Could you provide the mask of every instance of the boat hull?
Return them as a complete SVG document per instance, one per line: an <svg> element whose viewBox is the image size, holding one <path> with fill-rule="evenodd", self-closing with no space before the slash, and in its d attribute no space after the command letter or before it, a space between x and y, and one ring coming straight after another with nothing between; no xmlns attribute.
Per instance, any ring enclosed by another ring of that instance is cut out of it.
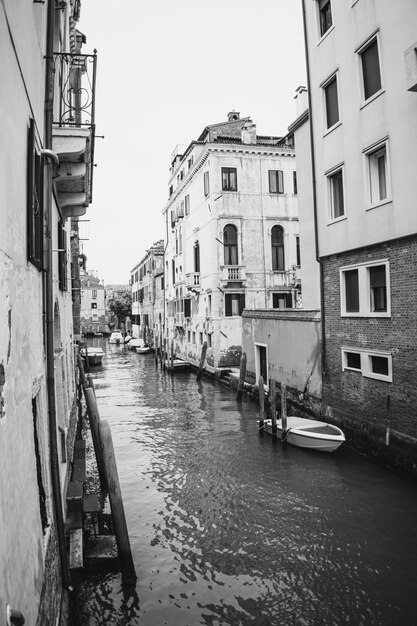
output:
<svg viewBox="0 0 417 626"><path fill-rule="evenodd" d="M338 449L345 440L344 434L338 427L329 424L325 422L321 422L304 418L300 418L288 416L287 421L288 433L287 431L286 442L295 446L305 448L326 452L332 452ZM272 424L270 419L264 421L264 431L272 435ZM277 428L276 437L281 440L282 438L282 424L281 420L277 420Z"/></svg>
<svg viewBox="0 0 417 626"><path fill-rule="evenodd" d="M88 362L90 366L99 365L101 365L103 356L103 352L101 349L97 349L91 348L86 351L85 348L84 348L80 350L80 354L83 359L86 360L88 354Z"/></svg>
<svg viewBox="0 0 417 626"><path fill-rule="evenodd" d="M146 354L150 353L150 348L148 347L137 347L136 350L137 353L140 354Z"/></svg>

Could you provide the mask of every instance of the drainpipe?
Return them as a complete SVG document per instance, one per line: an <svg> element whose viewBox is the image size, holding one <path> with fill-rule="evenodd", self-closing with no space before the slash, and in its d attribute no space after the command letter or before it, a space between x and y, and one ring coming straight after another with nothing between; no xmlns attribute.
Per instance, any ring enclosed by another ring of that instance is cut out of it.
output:
<svg viewBox="0 0 417 626"><path fill-rule="evenodd" d="M309 115L309 123L311 150L312 184L313 198L314 227L315 243L315 250L316 260L319 264L320 296L321 322L321 368L322 378L326 377L326 354L325 350L326 346L325 329L324 300L324 287L323 264L319 254L318 222L317 213L316 171L315 162L314 137L312 119L313 115L312 104L310 71L308 45L305 0L302 0L303 23L307 79Z"/></svg>
<svg viewBox="0 0 417 626"><path fill-rule="evenodd" d="M262 174L262 162L259 158L260 183L260 190L261 212L261 217L262 239L262 248L263 264L264 286L264 298L265 308L268 308L267 287L266 266L265 235L265 227L264 212L263 197Z"/></svg>
<svg viewBox="0 0 417 626"><path fill-rule="evenodd" d="M45 110L45 127L44 136L45 150L44 154L48 157L48 163L46 167L47 181L46 206L45 263L44 280L44 285L46 305L46 333L47 383L51 477L54 507L63 586L66 590L70 588L70 580L65 542L65 535L60 482L58 454L56 404L55 391L54 352L54 305L52 247L52 166L50 160L56 161L56 155L52 151L52 131L53 109L54 79L53 54L55 9L55 0L48 0L46 55Z"/></svg>

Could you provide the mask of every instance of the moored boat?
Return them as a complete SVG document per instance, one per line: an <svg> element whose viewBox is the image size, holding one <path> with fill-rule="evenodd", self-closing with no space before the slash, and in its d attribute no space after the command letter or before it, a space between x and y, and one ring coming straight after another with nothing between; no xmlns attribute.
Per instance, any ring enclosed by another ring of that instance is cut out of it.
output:
<svg viewBox="0 0 417 626"><path fill-rule="evenodd" d="M325 422L293 416L287 416L287 433L284 439L291 444L300 447L329 452L336 451L345 440L345 436L342 430L336 426ZM263 427L264 431L272 435L272 419L265 419ZM282 420L278 418L276 437L282 440Z"/></svg>
<svg viewBox="0 0 417 626"><path fill-rule="evenodd" d="M103 351L101 348L87 347L87 351L85 347L80 349L80 354L83 359L86 360L88 355L88 361L89 365L101 365L103 356Z"/></svg>
<svg viewBox="0 0 417 626"><path fill-rule="evenodd" d="M139 354L147 354L151 351L150 347L146 346L138 346L140 347L136 347L136 352Z"/></svg>
<svg viewBox="0 0 417 626"><path fill-rule="evenodd" d="M113 331L110 336L109 343L114 344L122 344L124 343L124 339L122 333L118 331Z"/></svg>

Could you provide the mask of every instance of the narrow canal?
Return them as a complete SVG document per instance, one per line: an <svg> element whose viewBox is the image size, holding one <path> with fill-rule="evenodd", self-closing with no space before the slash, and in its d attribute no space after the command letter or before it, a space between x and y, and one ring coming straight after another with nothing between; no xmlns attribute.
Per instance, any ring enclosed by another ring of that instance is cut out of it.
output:
<svg viewBox="0 0 417 626"><path fill-rule="evenodd" d="M237 409L234 392L206 379L197 384L195 374L175 374L175 379L155 368L153 355L140 355L102 340L106 352L102 368L93 375L101 418L109 421L112 431L128 526L138 580L134 594L123 589L120 574L92 575L76 590L78 607L76 623L85 626L138 624L142 626L305 625L417 625L417 487L343 447L332 455L289 447L285 450L268 436L257 434L257 405L249 401Z"/></svg>

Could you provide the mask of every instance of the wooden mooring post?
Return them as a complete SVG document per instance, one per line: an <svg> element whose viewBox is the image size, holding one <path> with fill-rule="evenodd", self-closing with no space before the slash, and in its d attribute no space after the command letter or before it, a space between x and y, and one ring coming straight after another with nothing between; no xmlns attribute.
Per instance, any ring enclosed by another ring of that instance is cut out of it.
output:
<svg viewBox="0 0 417 626"><path fill-rule="evenodd" d="M134 582L137 578L134 566L131 550L123 503L121 493L114 450L110 428L108 422L104 420L99 422L99 435L105 470L109 496L111 506L113 523L117 542L119 555L123 577L128 582Z"/></svg>
<svg viewBox="0 0 417 626"><path fill-rule="evenodd" d="M240 368L239 379L236 398L237 402L241 402L244 388L244 384L246 375L247 361L247 356L245 352L243 352L240 361Z"/></svg>
<svg viewBox="0 0 417 626"><path fill-rule="evenodd" d="M158 362L158 336L156 333L155 338L154 348L155 352L155 365L157 368Z"/></svg>
<svg viewBox="0 0 417 626"><path fill-rule="evenodd" d="M271 421L271 425L272 435L276 435L277 430L276 409L276 383L274 379L270 379L270 392L269 399L270 403Z"/></svg>
<svg viewBox="0 0 417 626"><path fill-rule="evenodd" d="M287 419L287 392L285 384L281 384L281 420L282 424L281 437L282 444L286 444L286 440L288 432Z"/></svg>
<svg viewBox="0 0 417 626"><path fill-rule="evenodd" d="M264 420L264 404L265 398L264 381L262 376L259 377L258 386L259 409L259 429L262 433L263 432Z"/></svg>
<svg viewBox="0 0 417 626"><path fill-rule="evenodd" d="M172 338L171 343L171 351L170 358L171 374L173 377L174 373L174 341Z"/></svg>
<svg viewBox="0 0 417 626"><path fill-rule="evenodd" d="M167 364L167 340L168 339L164 338L163 345L163 369L166 370Z"/></svg>
<svg viewBox="0 0 417 626"><path fill-rule="evenodd" d="M201 378L202 372L205 360L207 351L207 342L206 340L203 344L198 371L197 374L197 380L198 382Z"/></svg>
<svg viewBox="0 0 417 626"><path fill-rule="evenodd" d="M159 350L160 366L161 371L163 368L163 357L164 359L163 352L163 346L162 331L160 332L159 343Z"/></svg>

